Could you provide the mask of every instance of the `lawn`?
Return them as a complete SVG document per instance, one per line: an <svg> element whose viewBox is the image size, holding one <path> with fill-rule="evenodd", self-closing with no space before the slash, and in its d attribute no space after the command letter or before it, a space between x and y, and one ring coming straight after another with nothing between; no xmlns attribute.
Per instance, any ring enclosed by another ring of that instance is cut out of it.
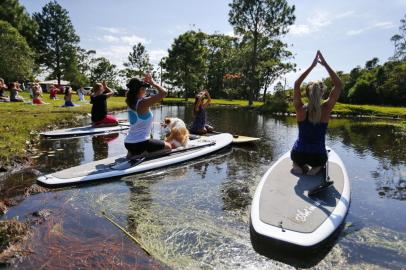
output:
<svg viewBox="0 0 406 270"><path fill-rule="evenodd" d="M50 104L42 105L34 105L16 102L0 103L0 166L9 165L16 159L27 156L27 150L35 141L38 137L38 132L46 129L50 129L63 126L75 126L77 122L77 116L90 114L91 109L91 105L87 103L77 102L77 96L73 96L73 102L81 106L66 108L61 107L64 102L63 95L59 95L59 100L50 100L45 92L43 100ZM124 97L112 97L108 99L108 106L109 110L124 110L126 106ZM213 104L221 105L248 106L248 101L234 100L213 100ZM184 104L184 99L174 98L168 98L163 102ZM20 94L25 98L27 102L30 101L28 93ZM194 99L190 99L186 102L192 103ZM263 103L256 102L256 107ZM89 101L89 96L85 98Z"/></svg>
<svg viewBox="0 0 406 270"><path fill-rule="evenodd" d="M332 114L338 114L344 116L354 116L361 115L366 116L381 117L402 118L406 118L406 107L392 107L388 106L366 105L357 105L351 104L337 103L333 109ZM293 105L294 104L290 104L288 110L290 112L295 112Z"/></svg>
<svg viewBox="0 0 406 270"><path fill-rule="evenodd" d="M77 101L77 96L73 97L75 103L81 106L66 108L60 107L63 103L63 95L59 95L60 100L50 100L47 94L44 94L44 101L50 104L45 105L35 105L20 103L0 103L0 167L12 164L13 161L29 155L29 151L26 150L37 140L39 131L64 126L75 126L77 123L77 116L90 114L91 105L87 103L81 103ZM406 118L406 108L365 105L354 105L338 103L333 110L333 114L350 115L364 115L394 117ZM126 108L125 97L111 97L108 101L108 106L109 110L122 110ZM217 105L248 106L247 100L235 100L213 99L212 104ZM185 100L181 98L165 98L163 104L178 104L193 103L194 99ZM21 95L26 98L26 101L30 101L27 92ZM264 104L261 102L254 102L255 108ZM293 106L290 105L288 111L293 112ZM86 97L88 101L90 97Z"/></svg>
<svg viewBox="0 0 406 270"><path fill-rule="evenodd" d="M216 105L224 105L243 106L248 106L248 101L246 100L235 100L217 99L212 99L212 100L211 104ZM181 104L190 103L190 104L194 103L194 99L189 97L186 101L184 98L165 98L164 101L164 105L165 103L170 104ZM253 102L254 107L258 107L263 105L263 102L258 101L254 101L254 104Z"/></svg>

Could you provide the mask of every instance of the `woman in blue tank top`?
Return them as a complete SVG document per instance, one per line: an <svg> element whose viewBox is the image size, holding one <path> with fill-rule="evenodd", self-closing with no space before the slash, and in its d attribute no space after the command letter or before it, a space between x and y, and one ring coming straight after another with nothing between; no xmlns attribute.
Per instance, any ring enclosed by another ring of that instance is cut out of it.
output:
<svg viewBox="0 0 406 270"><path fill-rule="evenodd" d="M128 111L130 126L129 132L124 142L128 153L127 158L132 159L148 155L148 153L164 150L171 150L171 145L165 141L152 139L150 137L153 120L153 115L150 109L151 106L161 101L166 95L167 91L153 80L150 74L146 74L143 81L137 78L133 78L128 82L127 86L129 90L126 95L126 102L128 107ZM145 97L146 89L151 85L158 90L157 94L149 97Z"/></svg>
<svg viewBox="0 0 406 270"><path fill-rule="evenodd" d="M342 87L341 81L337 75L326 62L322 54L318 51L314 60L310 67L295 81L294 88L294 103L299 131L298 137L291 151L291 158L293 162L292 172L299 174L305 173L309 175L313 175L317 174L327 161L327 155L325 145L325 136L331 112L340 95ZM327 100L323 102L322 100L324 89L323 83L319 81L309 83L306 88L306 95L308 99L308 103L303 105L301 94L301 84L316 65L319 63L325 67L332 81L334 86Z"/></svg>

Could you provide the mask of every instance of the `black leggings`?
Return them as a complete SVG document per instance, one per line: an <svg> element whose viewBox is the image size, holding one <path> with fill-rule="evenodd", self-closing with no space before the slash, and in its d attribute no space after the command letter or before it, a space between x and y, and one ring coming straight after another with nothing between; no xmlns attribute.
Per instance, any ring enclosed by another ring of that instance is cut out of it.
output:
<svg viewBox="0 0 406 270"><path fill-rule="evenodd" d="M145 141L137 143L125 143L125 146L128 151L133 155L139 155L145 152L153 152L157 151L164 150L165 146L165 145L164 141L152 139L150 139Z"/></svg>
<svg viewBox="0 0 406 270"><path fill-rule="evenodd" d="M315 154L299 152L295 151L291 151L291 157L292 161L296 163L299 166L309 165L312 167L324 166L328 160L327 153Z"/></svg>

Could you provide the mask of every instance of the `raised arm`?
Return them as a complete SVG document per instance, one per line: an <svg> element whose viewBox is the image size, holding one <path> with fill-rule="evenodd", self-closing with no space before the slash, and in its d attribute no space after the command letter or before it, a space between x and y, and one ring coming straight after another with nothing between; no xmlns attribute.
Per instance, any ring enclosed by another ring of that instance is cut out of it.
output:
<svg viewBox="0 0 406 270"><path fill-rule="evenodd" d="M115 93L107 86L107 82L104 80L102 83L104 89L104 93L102 93L108 97L112 96Z"/></svg>
<svg viewBox="0 0 406 270"><path fill-rule="evenodd" d="M143 100L140 104L143 107L149 107L155 104L155 103L159 103L167 94L167 90L154 81L152 77L149 73L147 73L144 78L144 81L152 86L158 90L158 93L148 98Z"/></svg>
<svg viewBox="0 0 406 270"><path fill-rule="evenodd" d="M328 110L330 113L334 106L338 99L339 99L342 88L342 83L340 79L333 69L328 65L320 51L318 51L318 58L319 58L318 62L325 67L329 75L332 80L333 86L333 88L325 104L325 107L326 105Z"/></svg>
<svg viewBox="0 0 406 270"><path fill-rule="evenodd" d="M294 104L296 112L299 110L301 110L303 107L303 103L301 99L301 88L300 90L301 85L305 79L312 70L317 64L318 60L318 55L317 53L312 63L299 77L295 82L294 85L294 95L293 100L294 98Z"/></svg>
<svg viewBox="0 0 406 270"><path fill-rule="evenodd" d="M207 97L208 98L205 102L204 101L202 105L205 109L211 102L211 97L208 91L206 90L205 89L204 93Z"/></svg>

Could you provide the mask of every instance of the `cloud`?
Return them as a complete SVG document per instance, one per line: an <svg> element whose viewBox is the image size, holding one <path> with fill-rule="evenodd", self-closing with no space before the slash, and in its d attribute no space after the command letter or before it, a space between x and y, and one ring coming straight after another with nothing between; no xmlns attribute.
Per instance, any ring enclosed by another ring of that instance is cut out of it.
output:
<svg viewBox="0 0 406 270"><path fill-rule="evenodd" d="M106 32L113 34L123 34L127 33L127 30L125 28L109 27L97 27L100 29Z"/></svg>
<svg viewBox="0 0 406 270"><path fill-rule="evenodd" d="M159 62L162 58L163 57L167 56L168 52L167 50L160 49L157 49L149 51L149 54L151 63L156 64L160 63Z"/></svg>
<svg viewBox="0 0 406 270"><path fill-rule="evenodd" d="M305 24L295 24L290 27L289 33L293 34L294 35L305 35L310 33L313 31L310 28L310 26Z"/></svg>
<svg viewBox="0 0 406 270"><path fill-rule="evenodd" d="M336 14L331 14L330 12L318 10L315 10L307 19L305 24L295 24L290 27L289 33L293 35L305 35L319 31L323 28L331 24L336 20L348 17L355 13L351 10L342 13Z"/></svg>
<svg viewBox="0 0 406 270"><path fill-rule="evenodd" d="M102 35L104 36L98 38L99 41L104 42L115 44L135 45L135 44L139 43L148 44L149 42L147 39L140 37L136 35L125 35L121 36L115 35Z"/></svg>
<svg viewBox="0 0 406 270"><path fill-rule="evenodd" d="M358 35L367 31L373 30L376 29L388 29L396 27L394 26L396 25L392 22L386 21L382 22L378 22L366 27L357 29L353 29L346 32L347 35L352 36Z"/></svg>

